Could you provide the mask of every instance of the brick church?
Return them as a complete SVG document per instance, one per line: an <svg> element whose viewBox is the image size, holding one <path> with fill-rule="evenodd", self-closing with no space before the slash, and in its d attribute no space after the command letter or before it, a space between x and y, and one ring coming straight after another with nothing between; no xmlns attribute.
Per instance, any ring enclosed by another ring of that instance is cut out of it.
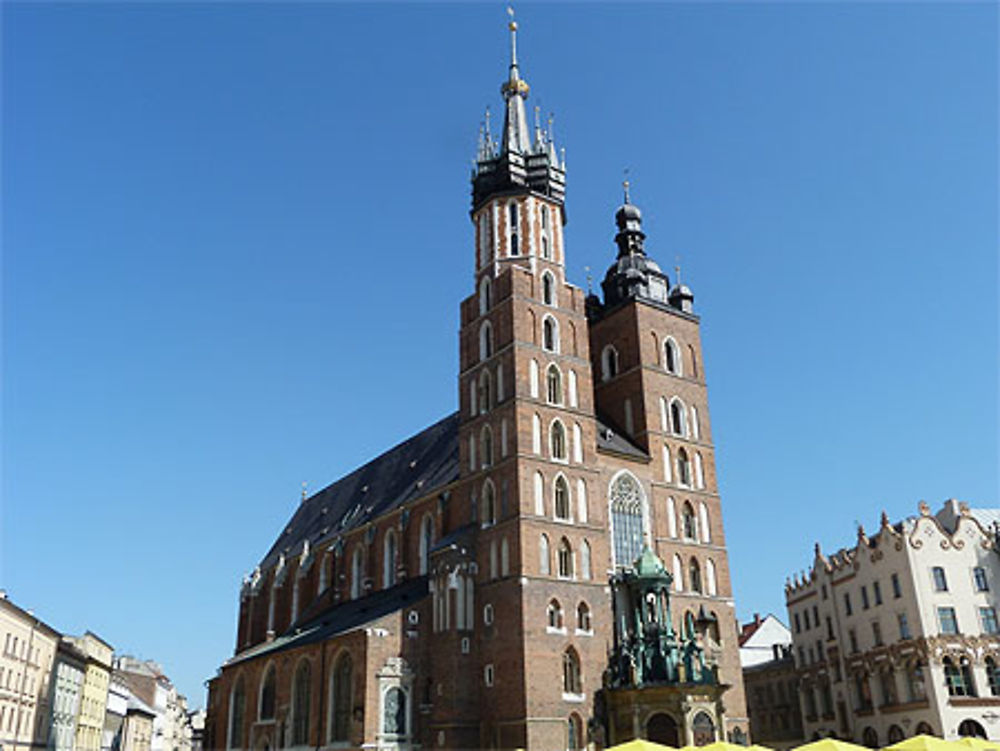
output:
<svg viewBox="0 0 1000 751"><path fill-rule="evenodd" d="M614 215L616 247L598 297L567 282L564 241L565 158L539 124L529 129L524 104L530 90L519 69L514 22L510 23L510 70L502 86L505 114L500 137L482 128L473 176L469 258L476 284L460 305L459 409L302 502L241 588L235 651L210 682L205 748L267 750L293 748L584 749L640 736L682 745L724 739L746 742L747 721L699 330L691 289L668 277L648 254L639 210L628 197ZM636 595L632 611L622 604L626 592Z"/></svg>

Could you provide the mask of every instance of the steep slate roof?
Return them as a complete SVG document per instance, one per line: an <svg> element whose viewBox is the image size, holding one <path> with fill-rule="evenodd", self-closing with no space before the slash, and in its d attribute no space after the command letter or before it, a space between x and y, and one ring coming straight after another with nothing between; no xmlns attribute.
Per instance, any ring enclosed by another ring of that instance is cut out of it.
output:
<svg viewBox="0 0 1000 751"><path fill-rule="evenodd" d="M633 458L648 461L650 458L648 454L631 442L625 434L612 426L610 421L601 416L597 416L597 445L598 449Z"/></svg>
<svg viewBox="0 0 1000 751"><path fill-rule="evenodd" d="M332 605L308 622L294 627L270 642L264 642L236 656L227 662L227 666L268 654L324 641L337 635L353 631L386 615L400 610L418 602L429 594L428 577L424 575L409 579L388 589L376 591L364 597Z"/></svg>
<svg viewBox="0 0 1000 751"><path fill-rule="evenodd" d="M310 497L301 504L260 564L262 569L272 566L282 552L290 553L299 550L306 539L313 545L322 540L353 529L412 500L425 496L457 479L459 474L458 449L458 416L457 411L432 425Z"/></svg>

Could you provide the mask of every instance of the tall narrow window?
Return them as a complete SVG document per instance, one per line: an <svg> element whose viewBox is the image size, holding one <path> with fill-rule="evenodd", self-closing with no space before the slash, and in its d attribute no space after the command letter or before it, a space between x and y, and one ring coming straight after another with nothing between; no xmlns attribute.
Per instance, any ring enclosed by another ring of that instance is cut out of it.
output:
<svg viewBox="0 0 1000 751"><path fill-rule="evenodd" d="M543 349L550 352L559 352L559 347L558 324L554 318L550 316L546 316L543 320Z"/></svg>
<svg viewBox="0 0 1000 751"><path fill-rule="evenodd" d="M569 406L575 408L578 406L577 378L575 371L571 369L568 374L568 396Z"/></svg>
<svg viewBox="0 0 1000 751"><path fill-rule="evenodd" d="M433 545L434 529L434 524L433 519L429 513L423 517L421 525L419 557L419 573L422 575L427 574L429 570L429 559L430 551Z"/></svg>
<svg viewBox="0 0 1000 751"><path fill-rule="evenodd" d="M548 537L544 534L540 535L539 550L539 570L542 575L550 575L550 554Z"/></svg>
<svg viewBox="0 0 1000 751"><path fill-rule="evenodd" d="M644 513L641 487L638 482L631 474L622 473L612 483L609 494L612 528L614 564L618 567L630 567L641 556L644 537Z"/></svg>
<svg viewBox="0 0 1000 751"><path fill-rule="evenodd" d="M973 567L973 580L976 591L984 592L989 590L985 567Z"/></svg>
<svg viewBox="0 0 1000 751"><path fill-rule="evenodd" d="M356 546L354 550L352 558L351 575L351 595L352 599L356 599L361 596L363 589L363 584L362 580L363 574L363 565L362 550L360 546Z"/></svg>
<svg viewBox="0 0 1000 751"><path fill-rule="evenodd" d="M1000 669L995 659L991 657L987 657L985 661L985 666L988 684L991 696L1000 696Z"/></svg>
<svg viewBox="0 0 1000 751"><path fill-rule="evenodd" d="M563 537L560 541L557 555L558 571L558 576L562 578L572 578L574 570L573 563L573 553L572 548L567 538Z"/></svg>
<svg viewBox="0 0 1000 751"><path fill-rule="evenodd" d="M332 676L331 705L330 742L349 741L353 700L353 663L349 653L343 652L336 662Z"/></svg>
<svg viewBox="0 0 1000 751"><path fill-rule="evenodd" d="M542 474L539 470L534 473L534 479L533 483L534 489L535 513L540 516L545 515L544 504L544 479Z"/></svg>
<svg viewBox="0 0 1000 751"><path fill-rule="evenodd" d="M935 591L947 591L948 589L945 571L943 567L936 566L932 568L932 577Z"/></svg>
<svg viewBox="0 0 1000 751"><path fill-rule="evenodd" d="M679 555L675 554L673 557L672 571L673 569L673 582L675 591L680 592L684 589L683 582L684 584L683 566Z"/></svg>
<svg viewBox="0 0 1000 751"><path fill-rule="evenodd" d="M541 432L541 419L539 415L535 414L532 421L532 447L533 451L536 455L541 454L542 449Z"/></svg>
<svg viewBox="0 0 1000 751"><path fill-rule="evenodd" d="M676 341L669 337L664 340L664 364L667 371L673 374L680 375L680 359Z"/></svg>
<svg viewBox="0 0 1000 751"><path fill-rule="evenodd" d="M311 670L309 661L303 660L299 665L296 671L293 687L292 710L292 746L303 746L308 744L309 740L310 711L311 697Z"/></svg>
<svg viewBox="0 0 1000 751"><path fill-rule="evenodd" d="M489 311L492 306L492 284L491 280L488 276L484 276L480 282L479 293L479 314L484 315Z"/></svg>
<svg viewBox="0 0 1000 751"><path fill-rule="evenodd" d="M554 485L554 510L555 518L562 520L570 520L570 507L569 490L568 485L564 477L561 475L556 478Z"/></svg>
<svg viewBox="0 0 1000 751"><path fill-rule="evenodd" d="M609 344L604 347L601 357L602 371L602 380L607 381L617 376L619 368L619 362L618 353L614 346Z"/></svg>
<svg viewBox="0 0 1000 751"><path fill-rule="evenodd" d="M685 502L682 511L682 527L684 537L689 540L697 540L697 526L695 514L690 502Z"/></svg>
<svg viewBox="0 0 1000 751"><path fill-rule="evenodd" d="M690 461L686 450L682 448L678 450L678 484L689 487L691 486L691 470Z"/></svg>
<svg viewBox="0 0 1000 751"><path fill-rule="evenodd" d="M573 461L577 463L582 463L584 459L583 456L583 448L582 429L579 423L574 423L572 431L573 441Z"/></svg>
<svg viewBox="0 0 1000 751"><path fill-rule="evenodd" d="M392 586L396 583L396 572L398 555L396 537L394 530L389 530L385 536L383 546L383 588L388 588Z"/></svg>
<svg viewBox="0 0 1000 751"><path fill-rule="evenodd" d="M699 502L699 516L700 538L703 543L711 543L711 538L708 511L705 502Z"/></svg>
<svg viewBox="0 0 1000 751"><path fill-rule="evenodd" d="M539 382L540 378L539 373L539 366L536 360L532 359L529 363L529 393L532 398L538 398L539 394Z"/></svg>
<svg viewBox="0 0 1000 751"><path fill-rule="evenodd" d="M547 271L542 274L542 300L545 305L555 305L555 285L553 275Z"/></svg>
<svg viewBox="0 0 1000 751"><path fill-rule="evenodd" d="M704 489L705 485L704 476L704 471L702 455L700 452L695 452L694 457L694 479L695 487L699 489Z"/></svg>
<svg viewBox="0 0 1000 751"><path fill-rule="evenodd" d="M689 408L690 426L692 439L696 441L700 439L700 426L697 408L692 404Z"/></svg>
<svg viewBox="0 0 1000 751"><path fill-rule="evenodd" d="M509 546L506 536L501 540L500 573L503 578L509 575Z"/></svg>
<svg viewBox="0 0 1000 751"><path fill-rule="evenodd" d="M493 333L490 321L484 321L481 325L479 333L479 340L480 360L485 360L493 356L494 348Z"/></svg>
<svg viewBox="0 0 1000 751"><path fill-rule="evenodd" d="M275 716L276 671L273 665L267 669L262 685L258 717L261 720L272 720Z"/></svg>
<svg viewBox="0 0 1000 751"><path fill-rule="evenodd" d="M496 497L494 486L490 479L484 483L483 492L483 526L489 526L496 523Z"/></svg>
<svg viewBox="0 0 1000 751"><path fill-rule="evenodd" d="M563 692L567 694L578 695L582 693L582 682L580 670L580 660L575 650L571 646L564 652L563 659Z"/></svg>
<svg viewBox="0 0 1000 751"><path fill-rule="evenodd" d="M493 395L491 375L489 369L483 369L478 380L478 391L477 395L478 411L481 415L487 413L491 408L493 404Z"/></svg>
<svg viewBox="0 0 1000 751"><path fill-rule="evenodd" d="M490 579L493 580L497 579L499 574L499 557L496 539L490 542L489 561L489 569Z"/></svg>
<svg viewBox="0 0 1000 751"><path fill-rule="evenodd" d="M577 623L576 628L581 631L586 632L590 632L592 629L590 609L586 603L581 601L578 605L577 610Z"/></svg>
<svg viewBox="0 0 1000 751"><path fill-rule="evenodd" d="M668 497L667 502L667 513L668 533L671 538L677 538L677 531L676 506L674 497Z"/></svg>
<svg viewBox="0 0 1000 751"><path fill-rule="evenodd" d="M706 559L705 575L706 583L706 590L707 594L713 596L717 595L717 581L715 565L712 559Z"/></svg>
<svg viewBox="0 0 1000 751"><path fill-rule="evenodd" d="M542 257L547 260L551 259L550 223L548 206L543 205L541 208L541 235Z"/></svg>
<svg viewBox="0 0 1000 751"><path fill-rule="evenodd" d="M562 377L559 368L554 363L549 365L547 372L547 401L551 404L562 404L563 397L562 392Z"/></svg>
<svg viewBox="0 0 1000 751"><path fill-rule="evenodd" d="M518 221L518 205L514 202L508 204L509 253L512 256L518 256L520 252L519 244Z"/></svg>
<svg viewBox="0 0 1000 751"><path fill-rule="evenodd" d="M592 575L591 570L591 548L589 543L587 540L583 540L581 544L581 563L580 567L581 571L581 577L586 580L590 579Z"/></svg>
<svg viewBox="0 0 1000 751"><path fill-rule="evenodd" d="M690 587L693 592L699 593L703 592L700 566L696 558L692 557L689 564L690 580Z"/></svg>
<svg viewBox="0 0 1000 751"><path fill-rule="evenodd" d="M566 434L565 427L559 419L554 420L550 428L550 450L552 458L558 460L567 460L566 439Z"/></svg>
<svg viewBox="0 0 1000 751"><path fill-rule="evenodd" d="M664 445L662 451L663 470L664 482L671 482L672 478L672 459L670 450L668 446Z"/></svg>
<svg viewBox="0 0 1000 751"><path fill-rule="evenodd" d="M245 712L245 688L243 679L241 675L237 680L232 692L230 699L229 728L229 741L228 746L231 750L243 747L243 731Z"/></svg>
<svg viewBox="0 0 1000 751"><path fill-rule="evenodd" d="M682 436L686 435L686 420L684 407L680 400L675 398L670 402L670 412L671 430L676 435Z"/></svg>

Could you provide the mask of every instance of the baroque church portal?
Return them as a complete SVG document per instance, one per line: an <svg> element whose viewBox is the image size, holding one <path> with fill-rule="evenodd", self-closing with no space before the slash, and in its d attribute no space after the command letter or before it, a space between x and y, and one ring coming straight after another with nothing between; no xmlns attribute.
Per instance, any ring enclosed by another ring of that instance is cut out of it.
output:
<svg viewBox="0 0 1000 751"><path fill-rule="evenodd" d="M746 739L747 724L699 329L691 290L665 274L646 252L640 212L627 196L615 215L617 252L601 285L603 296L588 295L565 279L565 159L543 127L529 128L524 106L530 87L520 73L514 22L510 24L510 69L502 87L506 115L498 139L485 126L480 135L472 186L470 262L475 284L460 305L459 409L304 501L241 587L235 651L210 682L205 748L265 750L295 748L583 749L642 736L679 744Z"/></svg>

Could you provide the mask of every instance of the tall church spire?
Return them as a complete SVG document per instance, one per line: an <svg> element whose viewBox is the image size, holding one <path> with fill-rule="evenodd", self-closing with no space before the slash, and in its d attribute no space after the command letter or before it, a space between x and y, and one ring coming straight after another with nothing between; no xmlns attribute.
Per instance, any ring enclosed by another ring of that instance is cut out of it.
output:
<svg viewBox="0 0 1000 751"><path fill-rule="evenodd" d="M507 8L511 18L508 26L510 34L510 53L511 59L508 78L500 88L506 103L505 117L502 138L502 148L504 152L529 153L531 147L524 102L530 90L528 83L520 77L517 59L517 23L513 17L513 8Z"/></svg>
<svg viewBox="0 0 1000 751"><path fill-rule="evenodd" d="M530 89L528 84L521 75L517 47L518 25L513 16L513 10L508 8L510 19L508 26L510 45L510 60L507 78L500 87L505 105L503 128L497 143L493 141L487 124L477 149L476 164L473 174L473 207L479 206L490 197L497 194L508 194L525 190L549 197L561 202L564 196L565 170L564 157L559 156L552 135L550 118L548 132L543 131L537 122L534 137L529 127L525 105Z"/></svg>

